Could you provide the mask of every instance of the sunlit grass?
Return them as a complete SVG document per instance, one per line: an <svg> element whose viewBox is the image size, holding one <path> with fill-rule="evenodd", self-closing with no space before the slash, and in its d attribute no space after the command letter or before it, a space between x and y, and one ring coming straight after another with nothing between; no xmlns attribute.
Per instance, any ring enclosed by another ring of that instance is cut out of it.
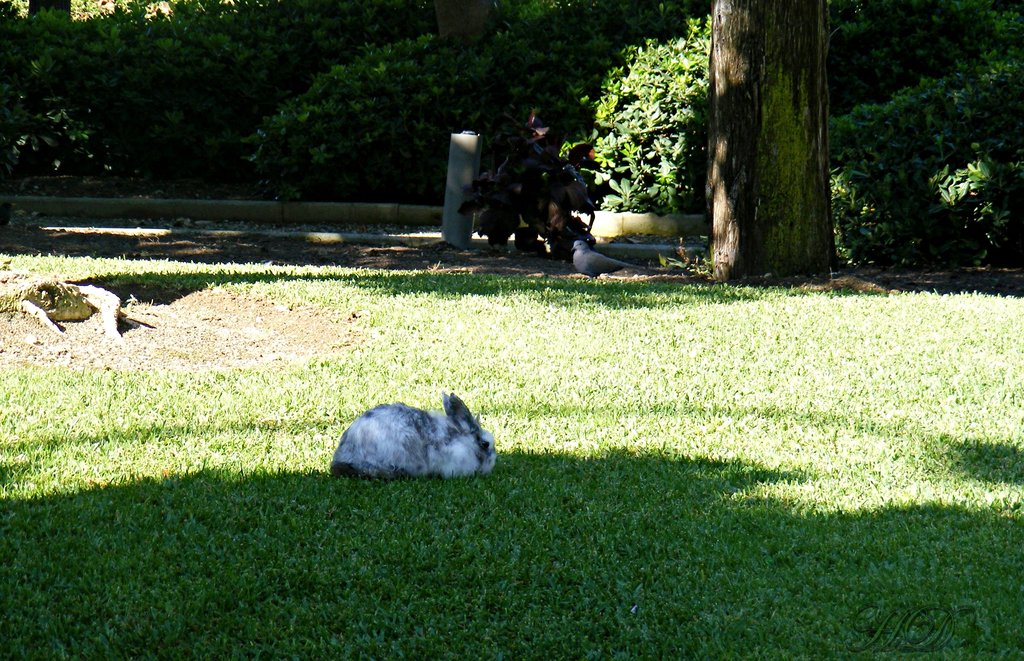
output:
<svg viewBox="0 0 1024 661"><path fill-rule="evenodd" d="M816 294L776 289L413 273L17 257L11 265L125 286L137 283L174 290L220 287L355 318L359 340L345 354L287 368L209 372L11 370L0 372L0 636L11 656L200 655L486 657L730 656L783 658L841 656L872 641L858 615L866 605L896 614L927 606L957 615L936 653L950 657L1024 654L1018 619L1022 608L1021 489L1024 484L1024 301L982 296ZM359 412L389 400L439 408L441 388L459 393L498 439L499 463L487 479L382 483L330 479L325 471L338 436Z"/></svg>

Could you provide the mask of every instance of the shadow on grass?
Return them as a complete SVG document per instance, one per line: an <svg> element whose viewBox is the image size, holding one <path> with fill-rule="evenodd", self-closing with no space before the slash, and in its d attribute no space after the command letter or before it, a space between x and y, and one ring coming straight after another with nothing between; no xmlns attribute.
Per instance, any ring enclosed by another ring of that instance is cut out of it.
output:
<svg viewBox="0 0 1024 661"><path fill-rule="evenodd" d="M726 284L686 277L592 280L512 274L471 273L454 271L408 270L343 270L323 274L296 275L281 268L233 270L229 264L224 270L205 275L139 271L96 276L89 283L104 286L141 289L148 300L178 297L210 284L332 280L392 295L427 294L443 298L455 298L467 295L498 296L527 293L542 293L556 302L570 291L574 301L582 300L607 307L628 308L654 308L700 302L719 304L798 296L837 296L884 297L896 293L934 293L946 295L977 294L1010 298L1024 298L1024 271L1002 272L996 271L965 274L957 272L881 275L847 276L831 279L827 276L770 280L756 279Z"/></svg>
<svg viewBox="0 0 1024 661"><path fill-rule="evenodd" d="M947 453L951 466L965 475L978 480L991 483L1001 483L1013 485L1024 485L1024 450L1008 442L989 442L981 440L970 440L966 441L949 441Z"/></svg>
<svg viewBox="0 0 1024 661"><path fill-rule="evenodd" d="M442 300L473 296L497 297L526 296L536 298L539 303L569 307L592 306L619 309L654 309L692 305L712 305L763 300L789 296L816 295L809 291L729 286L716 284L618 280L599 281L424 271L345 271L305 274L269 269L265 271L240 270L199 273L131 272L100 274L80 282L105 287L123 298L133 296L141 301L166 304L190 293L214 286L278 283L334 284L362 289L386 296L427 295Z"/></svg>
<svg viewBox="0 0 1024 661"><path fill-rule="evenodd" d="M512 291L557 291L568 289L586 294L603 305L623 307L655 307L671 292L704 292L699 298L719 303L784 296L815 294L844 295L886 295L890 292L978 293L1015 297L1024 296L1024 272L1018 269L927 272L856 271L834 278L756 278L728 285L715 285L698 278L669 275L651 280L615 280L596 283L565 278L574 271L569 264L553 270L550 261L528 256L509 257L439 248L403 249L385 258L386 249L344 244L340 246L303 246L306 242L300 238L263 237L246 239L209 237L184 241L138 237L105 237L106 244L96 236L43 232L40 228L12 227L0 237L0 251L15 254L47 254L125 259L126 272L95 277L94 285L118 280L140 299L166 302L205 284L181 274L146 272L148 260L165 259L185 264L197 262L225 269L208 277L208 282L252 282L317 277L287 274L287 268L317 267L382 269L339 278L355 280L361 286L395 294L428 293L439 296L502 295ZM432 270L436 264L465 268L469 272ZM261 264L287 265L259 270ZM550 277L538 276L537 271L550 271ZM20 243L38 244L35 250Z"/></svg>
<svg viewBox="0 0 1024 661"><path fill-rule="evenodd" d="M841 656L861 647L892 650L906 641L954 656L1024 652L1017 627L1024 600L1017 584L1023 561L1015 522L993 513L926 505L867 511L815 511L765 495L774 485L804 483L808 477L735 461L713 461L615 452L591 460L562 455L505 454L488 478L383 482L335 479L324 473L241 474L217 471L127 481L73 493L4 502L0 515L1 638L11 656L32 655L300 656L525 657ZM881 616L864 626L864 613L899 614L921 606L944 609L959 615L939 637L921 639L918 631L895 631L893 643L877 632L896 626Z"/></svg>

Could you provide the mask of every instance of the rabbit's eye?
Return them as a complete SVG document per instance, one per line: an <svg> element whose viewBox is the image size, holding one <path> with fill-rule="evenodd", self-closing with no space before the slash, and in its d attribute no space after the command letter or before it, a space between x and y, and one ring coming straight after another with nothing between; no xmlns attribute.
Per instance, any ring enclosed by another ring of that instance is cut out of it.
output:
<svg viewBox="0 0 1024 661"><path fill-rule="evenodd" d="M487 440L481 437L477 437L477 442L479 447L484 450L488 449L489 445Z"/></svg>

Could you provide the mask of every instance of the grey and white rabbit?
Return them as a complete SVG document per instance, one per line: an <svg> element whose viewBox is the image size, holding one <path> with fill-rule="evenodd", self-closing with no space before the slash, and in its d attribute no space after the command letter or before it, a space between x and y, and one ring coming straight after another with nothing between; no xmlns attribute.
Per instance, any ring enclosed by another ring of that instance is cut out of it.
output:
<svg viewBox="0 0 1024 661"><path fill-rule="evenodd" d="M489 473L496 463L496 451L492 434L482 429L478 421L456 395L442 394L445 414L425 411L398 403L378 406L368 411L355 420L342 436L331 463L331 473L336 476L353 476L389 479L393 478L429 476L449 477Z"/></svg>

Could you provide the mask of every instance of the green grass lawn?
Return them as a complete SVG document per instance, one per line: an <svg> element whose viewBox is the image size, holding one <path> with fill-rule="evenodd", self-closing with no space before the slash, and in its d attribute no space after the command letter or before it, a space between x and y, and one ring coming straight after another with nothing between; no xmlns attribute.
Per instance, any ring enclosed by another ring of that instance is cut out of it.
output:
<svg viewBox="0 0 1024 661"><path fill-rule="evenodd" d="M981 296L829 294L776 289L409 273L14 257L12 267L177 289L219 286L288 304L316 304L344 316L358 310L357 341L343 355L283 369L189 372L84 371L7 368L0 377L0 657L156 657L667 658L689 657L808 658L925 649L940 657L1024 657L1024 509L1024 300ZM496 437L499 463L488 478L383 482L332 479L326 469L339 435L360 412L391 400L439 409L441 389L458 392Z"/></svg>

